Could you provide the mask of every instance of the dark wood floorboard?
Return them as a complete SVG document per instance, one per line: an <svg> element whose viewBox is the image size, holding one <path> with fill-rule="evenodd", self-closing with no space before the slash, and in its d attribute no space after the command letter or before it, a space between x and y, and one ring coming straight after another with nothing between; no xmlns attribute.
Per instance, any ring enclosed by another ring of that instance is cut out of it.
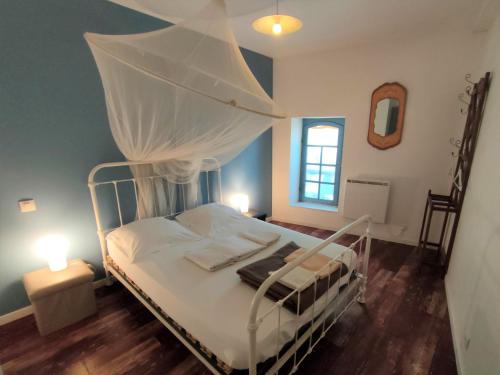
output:
<svg viewBox="0 0 500 375"><path fill-rule="evenodd" d="M429 269L418 269L418 258L414 247L374 239L369 272L369 285L366 305L354 304L341 320L327 335L300 367L299 374L371 375L384 374L448 375L457 374L443 281ZM209 374L205 367L124 288L117 283L111 287L102 288L97 291L98 314L63 330L45 337L39 337L33 317L28 317L0 327L0 363L5 374L66 374L70 375L103 374L167 374L180 375ZM279 225L321 238L326 238L334 232L309 227L275 222ZM345 235L340 242L348 245L357 237Z"/></svg>

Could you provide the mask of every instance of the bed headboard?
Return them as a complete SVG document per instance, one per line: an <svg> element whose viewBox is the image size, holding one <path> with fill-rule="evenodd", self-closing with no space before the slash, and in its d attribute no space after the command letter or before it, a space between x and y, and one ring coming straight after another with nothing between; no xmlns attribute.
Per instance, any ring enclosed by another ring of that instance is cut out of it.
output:
<svg viewBox="0 0 500 375"><path fill-rule="evenodd" d="M140 215L138 193L138 181L144 180L157 181L161 182L167 178L163 175L153 174L140 177L135 177L130 174L128 167L142 165L152 165L152 162L125 161L119 162L102 163L94 167L89 174L88 181L91 197L104 264L106 269L107 248L105 238L107 233L136 219L141 219ZM215 201L219 202L223 201L220 163L215 158L203 159L214 167L208 171L200 173L199 184L198 188L202 193L196 205L199 205ZM176 194L176 203L173 209L166 215L155 212L154 216L160 216L173 217L186 210L186 197L183 184L173 184L174 188L178 188L179 194ZM96 182L96 175L100 172L106 172L115 177L111 178L104 176ZM117 178L116 170L122 170L121 175L126 167L127 175L122 178ZM107 210L101 210L105 204Z"/></svg>

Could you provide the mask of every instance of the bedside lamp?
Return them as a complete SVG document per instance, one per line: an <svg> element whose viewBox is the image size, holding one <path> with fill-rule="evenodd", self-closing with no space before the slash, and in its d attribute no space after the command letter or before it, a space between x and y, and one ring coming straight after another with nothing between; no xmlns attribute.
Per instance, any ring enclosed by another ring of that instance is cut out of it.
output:
<svg viewBox="0 0 500 375"><path fill-rule="evenodd" d="M39 239L37 244L39 250L43 257L45 257L49 265L49 269L53 272L60 271L66 269L68 265L67 260L67 252L69 245L69 241L65 237L57 235L48 235Z"/></svg>
<svg viewBox="0 0 500 375"><path fill-rule="evenodd" d="M244 194L236 194L232 196L231 201L231 206L236 209L240 211L242 213L247 213L249 210L249 199L248 195Z"/></svg>

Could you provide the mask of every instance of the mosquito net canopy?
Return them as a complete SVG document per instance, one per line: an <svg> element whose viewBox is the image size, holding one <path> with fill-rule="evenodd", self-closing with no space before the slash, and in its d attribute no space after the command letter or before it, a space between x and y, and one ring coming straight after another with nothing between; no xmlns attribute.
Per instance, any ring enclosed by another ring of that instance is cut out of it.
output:
<svg viewBox="0 0 500 375"><path fill-rule="evenodd" d="M169 182L186 184L195 182L200 171L213 169L206 160L213 157L222 165L228 162L271 125L274 118L283 117L275 112L273 101L262 88L243 59L226 16L223 0L211 0L197 16L161 30L141 34L127 35L105 35L86 33L85 37L95 58L104 88L109 121L113 136L120 150L127 159L135 161L152 161L156 173L167 176ZM136 176L146 172L134 168L133 172ZM141 186L142 195L152 188Z"/></svg>

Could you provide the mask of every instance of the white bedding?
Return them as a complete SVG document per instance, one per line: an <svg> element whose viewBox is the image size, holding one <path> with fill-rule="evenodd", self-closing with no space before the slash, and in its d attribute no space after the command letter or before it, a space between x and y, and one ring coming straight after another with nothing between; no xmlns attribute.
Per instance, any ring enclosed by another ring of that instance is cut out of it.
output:
<svg viewBox="0 0 500 375"><path fill-rule="evenodd" d="M254 219L244 218L238 225L240 230L272 231L281 234L280 240L252 257L216 272L207 272L183 257L190 250L187 242L166 244L164 251L150 253L132 263L108 241L109 255L126 274L173 319L228 365L236 369L248 369L248 339L247 324L250 305L256 290L242 282L236 272L240 268L257 260L268 256L290 241L294 241L301 247L310 248L319 243L319 239ZM277 324L277 310L265 319L258 331L258 344L257 361L261 362L277 353L276 335L273 331ZM311 319L311 308L299 318L283 308L281 315L281 346L293 337L295 330ZM323 250L323 254L334 257L344 253L344 262L352 270L356 263L356 254L345 247L333 243ZM262 301L260 313L263 313L273 306L274 302L266 298ZM343 277L342 282L346 283L350 274ZM321 304L316 306L324 306L324 299Z"/></svg>

